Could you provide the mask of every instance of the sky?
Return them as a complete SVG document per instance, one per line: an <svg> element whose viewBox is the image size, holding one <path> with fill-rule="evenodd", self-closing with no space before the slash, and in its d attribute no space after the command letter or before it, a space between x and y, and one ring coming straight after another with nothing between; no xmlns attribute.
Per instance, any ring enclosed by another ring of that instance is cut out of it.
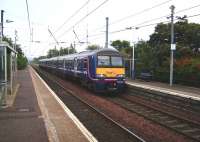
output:
<svg viewBox="0 0 200 142"><path fill-rule="evenodd" d="M41 56L46 55L49 49L64 47L69 47L70 45L75 43L77 51L83 51L88 45L96 44L104 47L105 43L106 17L109 17L109 34L108 38L110 43L115 40L126 40L131 42L131 44L135 43L139 40L148 40L150 35L154 32L155 25L149 26L145 26L153 23L157 23L167 21L167 15L170 15L170 6L175 5L175 16L183 16L185 15L190 16L200 14L200 0L27 0L29 9L30 29L29 26L28 17L26 4L26 0L0 0L0 9L5 11L4 14L4 35L14 39L15 35L15 30L17 30L17 44L20 44L22 49L26 56L30 59ZM188 19L189 22L200 23L200 16L196 16ZM140 28L138 29L127 30L122 32L116 32L132 26ZM48 30L49 28L56 40L52 37ZM6 23L5 20L12 20L12 23ZM30 35L30 30L33 31L32 38ZM160 17L164 17L156 20L152 20ZM55 42L58 41L58 44Z"/></svg>

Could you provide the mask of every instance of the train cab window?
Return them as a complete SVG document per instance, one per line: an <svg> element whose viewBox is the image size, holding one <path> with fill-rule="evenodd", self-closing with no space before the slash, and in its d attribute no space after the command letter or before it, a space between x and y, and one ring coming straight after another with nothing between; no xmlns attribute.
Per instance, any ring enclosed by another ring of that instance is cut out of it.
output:
<svg viewBox="0 0 200 142"><path fill-rule="evenodd" d="M98 56L98 64L97 62L98 66L109 66L110 64L110 57L108 56Z"/></svg>
<svg viewBox="0 0 200 142"><path fill-rule="evenodd" d="M111 56L111 65L114 66L122 66L123 64L123 62L122 57L116 56Z"/></svg>

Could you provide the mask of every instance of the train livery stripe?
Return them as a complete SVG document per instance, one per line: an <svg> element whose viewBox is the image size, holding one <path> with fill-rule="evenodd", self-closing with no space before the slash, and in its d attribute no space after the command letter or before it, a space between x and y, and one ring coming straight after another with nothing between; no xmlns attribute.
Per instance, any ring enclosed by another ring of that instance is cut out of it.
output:
<svg viewBox="0 0 200 142"><path fill-rule="evenodd" d="M107 77L116 77L118 75L124 75L125 73L125 68L96 68L96 74L102 74L106 76Z"/></svg>

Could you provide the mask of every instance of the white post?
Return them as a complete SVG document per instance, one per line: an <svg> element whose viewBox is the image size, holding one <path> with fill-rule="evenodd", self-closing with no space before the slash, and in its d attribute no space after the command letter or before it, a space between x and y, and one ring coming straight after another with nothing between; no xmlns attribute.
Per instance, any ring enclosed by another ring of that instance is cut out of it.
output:
<svg viewBox="0 0 200 142"><path fill-rule="evenodd" d="M15 61L14 66L14 72L18 71L17 70L17 54L15 52L14 55L15 58L14 61L15 59L14 63ZM14 49L16 52L16 47L17 35L17 31L15 29L15 38Z"/></svg>
<svg viewBox="0 0 200 142"><path fill-rule="evenodd" d="M106 35L105 48L108 48L108 23L109 19L110 18L106 17Z"/></svg>
<svg viewBox="0 0 200 142"><path fill-rule="evenodd" d="M10 94L12 95L13 81L13 72L12 61L13 63L12 56L12 51L10 54Z"/></svg>
<svg viewBox="0 0 200 142"><path fill-rule="evenodd" d="M130 72L129 70L130 74L130 79L132 75L132 60L130 58L129 62L130 68Z"/></svg>
<svg viewBox="0 0 200 142"><path fill-rule="evenodd" d="M173 84L173 63L174 61L173 62L174 55L173 51L175 50L174 37L174 22L173 24L174 20L174 12L175 6L172 5L170 8L171 10L171 53L170 68L170 86L174 85Z"/></svg>
<svg viewBox="0 0 200 142"><path fill-rule="evenodd" d="M4 51L5 57L4 55L5 61L4 59L5 63L5 67L4 65L5 71L5 82L7 85L7 47L5 45L5 53Z"/></svg>
<svg viewBox="0 0 200 142"><path fill-rule="evenodd" d="M135 44L133 44L132 55L133 53L132 60L132 79L135 79L135 63L134 52L134 48Z"/></svg>
<svg viewBox="0 0 200 142"><path fill-rule="evenodd" d="M0 44L2 41L2 37L3 39L2 34L2 23L0 23Z"/></svg>

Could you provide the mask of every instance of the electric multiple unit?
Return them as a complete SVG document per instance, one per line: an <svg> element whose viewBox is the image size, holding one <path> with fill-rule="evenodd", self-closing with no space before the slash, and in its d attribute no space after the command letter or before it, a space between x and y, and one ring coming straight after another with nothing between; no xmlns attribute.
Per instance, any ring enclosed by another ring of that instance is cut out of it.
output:
<svg viewBox="0 0 200 142"><path fill-rule="evenodd" d="M101 49L92 51L87 51L68 55L50 58L48 59L43 59L39 61L39 65L40 67L60 75L67 78L72 78L78 80L84 85L98 92L111 91L118 91L123 90L123 89L125 85L125 70L123 57L120 54L116 49L107 48L103 48L105 49Z"/></svg>

